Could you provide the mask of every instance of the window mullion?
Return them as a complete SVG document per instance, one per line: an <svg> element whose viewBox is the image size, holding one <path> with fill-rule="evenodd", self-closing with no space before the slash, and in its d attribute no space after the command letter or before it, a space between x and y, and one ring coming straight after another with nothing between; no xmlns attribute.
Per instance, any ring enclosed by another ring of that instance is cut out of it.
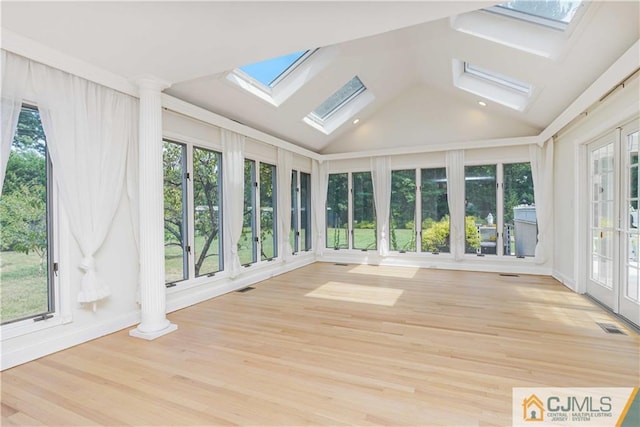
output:
<svg viewBox="0 0 640 427"><path fill-rule="evenodd" d="M422 252L422 208L421 185L422 181L420 168L416 168L415 173L415 183L416 181L415 190L415 196L416 204L415 202L414 225L414 231L416 239L416 253Z"/></svg>
<svg viewBox="0 0 640 427"><path fill-rule="evenodd" d="M348 198L348 213L347 217L348 225L348 236L347 236L349 244L347 249L353 249L353 181L352 183L353 176L353 172L348 172L347 177L347 186L348 190L347 194Z"/></svg>
<svg viewBox="0 0 640 427"><path fill-rule="evenodd" d="M261 229L261 184L260 180L261 162L257 161L254 164L254 186L255 190L253 202L254 206L253 206L255 230L254 234L255 262L257 263L261 262L262 256L261 257L262 252Z"/></svg>

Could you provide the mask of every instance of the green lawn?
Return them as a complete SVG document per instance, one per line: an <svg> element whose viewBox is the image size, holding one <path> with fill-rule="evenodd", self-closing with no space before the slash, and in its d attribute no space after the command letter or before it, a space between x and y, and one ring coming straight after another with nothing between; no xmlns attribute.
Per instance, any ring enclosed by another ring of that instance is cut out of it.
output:
<svg viewBox="0 0 640 427"><path fill-rule="evenodd" d="M27 255L17 252L5 251L0 253L0 318L2 323L36 314L48 312L48 288L46 270L46 264L40 269L40 258L34 253Z"/></svg>

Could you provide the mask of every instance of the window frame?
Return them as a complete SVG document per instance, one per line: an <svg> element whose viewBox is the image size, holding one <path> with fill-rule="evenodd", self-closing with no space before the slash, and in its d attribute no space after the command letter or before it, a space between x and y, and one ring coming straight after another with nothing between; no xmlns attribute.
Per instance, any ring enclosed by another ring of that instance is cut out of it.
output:
<svg viewBox="0 0 640 427"><path fill-rule="evenodd" d="M564 32L576 22L582 14L585 7L584 1L581 1L568 23L563 21L543 16L525 12L520 10L506 7L501 4L497 4L483 9L485 11L521 21L537 25L543 27Z"/></svg>
<svg viewBox="0 0 640 427"><path fill-rule="evenodd" d="M0 329L2 340L8 339L30 333L71 322L70 304L70 286L67 273L60 268L61 262L68 259L68 249L70 232L67 225L68 220L60 206L61 202L55 181L55 171L50 157L45 135L46 165L46 191L47 269L48 307L47 311L11 320L0 325ZM39 111L37 102L24 100L21 109L29 109Z"/></svg>
<svg viewBox="0 0 640 427"><path fill-rule="evenodd" d="M183 218L186 218L186 236L184 246L190 249L184 251L187 259L186 263L188 270L186 278L165 283L165 287L183 289L192 285L208 281L213 277L225 273L224 242L224 233L223 196L222 152L219 148L208 142L182 136L166 131L163 135L163 142L178 144L184 147L183 176L185 188L183 195ZM218 208L219 216L218 245L220 249L219 260L219 270L196 276L195 267L196 258L195 253L195 212L193 152L194 148L216 153L219 159L218 176Z"/></svg>
<svg viewBox="0 0 640 427"><path fill-rule="evenodd" d="M463 72L468 75L474 78L482 79L488 82L519 93L528 96L532 93L533 87L531 84L509 76L472 64L467 61L463 61Z"/></svg>

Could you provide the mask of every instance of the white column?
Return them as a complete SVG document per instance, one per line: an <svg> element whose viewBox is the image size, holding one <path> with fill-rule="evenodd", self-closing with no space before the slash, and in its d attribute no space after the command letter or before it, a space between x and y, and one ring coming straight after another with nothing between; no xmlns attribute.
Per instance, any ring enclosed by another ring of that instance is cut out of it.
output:
<svg viewBox="0 0 640 427"><path fill-rule="evenodd" d="M139 91L139 190L140 222L139 226L140 238L140 253L141 323L134 329L130 331L130 336L151 340L176 330L178 325L170 323L166 316L166 297L164 255L163 163L161 91L170 85L157 79L145 77L137 80Z"/></svg>

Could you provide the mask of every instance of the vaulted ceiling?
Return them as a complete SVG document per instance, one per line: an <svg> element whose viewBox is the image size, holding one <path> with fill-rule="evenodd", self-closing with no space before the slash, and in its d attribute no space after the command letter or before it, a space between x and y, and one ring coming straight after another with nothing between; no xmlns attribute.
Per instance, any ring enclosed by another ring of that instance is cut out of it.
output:
<svg viewBox="0 0 640 427"><path fill-rule="evenodd" d="M433 1L417 2L203 2L1 2L3 31L7 30L128 79L151 74L172 84L166 93L317 152L333 153L537 135L549 124L639 38L640 9L637 1L585 3L579 19L565 33L477 10L497 2L474 1L468 2ZM324 68L277 108L230 82L225 76L236 67L301 50L331 48L332 56ZM518 111L485 99L487 107L478 106L481 96L459 89L454 83L455 61L466 61L529 83L535 88L524 111ZM357 74L375 99L357 114L359 124L349 121L328 135L309 126L301 120L333 92ZM522 49L510 34L510 28L550 48L548 54ZM481 34L484 27L491 35Z"/></svg>

